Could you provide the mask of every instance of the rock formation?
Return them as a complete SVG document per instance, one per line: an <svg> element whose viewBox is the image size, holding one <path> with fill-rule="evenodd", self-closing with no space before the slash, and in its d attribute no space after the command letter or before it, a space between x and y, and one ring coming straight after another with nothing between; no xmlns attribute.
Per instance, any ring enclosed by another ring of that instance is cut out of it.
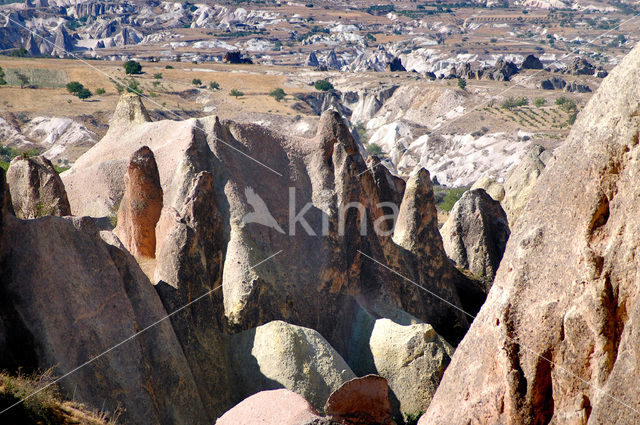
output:
<svg viewBox="0 0 640 425"><path fill-rule="evenodd" d="M474 275L489 281L493 280L503 255L510 233L507 217L499 202L490 197L482 188L466 191L455 204L441 230L445 252L458 266L468 270Z"/></svg>
<svg viewBox="0 0 640 425"><path fill-rule="evenodd" d="M485 190L485 192L495 200L500 202L504 199L505 195L504 185L498 182L491 178L487 177L483 177L478 180L471 186L470 190L481 189Z"/></svg>
<svg viewBox="0 0 640 425"><path fill-rule="evenodd" d="M361 378L356 378L347 382L334 392L327 401L324 410L330 418L345 425L392 425L391 405L388 396L388 387L387 382L384 378L374 375L368 375Z"/></svg>
<svg viewBox="0 0 640 425"><path fill-rule="evenodd" d="M638 248L640 244L640 199L637 195L637 175L640 168L638 136L640 132L640 48L636 47L607 78L579 116L566 141L556 152L556 158L543 173L516 223L499 271L486 303L457 350L427 413L420 421L421 425L485 423L631 424L637 422L640 410L640 370L637 366L640 347L637 331L640 321Z"/></svg>
<svg viewBox="0 0 640 425"><path fill-rule="evenodd" d="M113 116L111 120L111 126L122 126L128 124L128 123L139 124L151 121L150 117L139 96L133 93L126 93L121 98L116 108Z"/></svg>
<svg viewBox="0 0 640 425"><path fill-rule="evenodd" d="M301 396L287 389L280 389L276 390L263 391L249 397L227 412L216 421L214 425L252 425L256 424L269 425L302 425L306 424L329 425L328 423L322 422L322 418L308 402Z"/></svg>
<svg viewBox="0 0 640 425"><path fill-rule="evenodd" d="M329 395L343 384L356 377L344 360L319 333L314 330L292 325L278 320L269 323L233 336L229 345L230 355L239 378L238 386L243 390L245 396L265 390L284 387L302 396L312 404L316 410L321 411Z"/></svg>
<svg viewBox="0 0 640 425"><path fill-rule="evenodd" d="M372 357L376 372L387 380L391 393L392 405L394 409L394 416L400 416L405 413L416 415L426 410L439 384L441 378L450 361L450 357L453 353L453 348L440 337L429 324L416 324L405 326L400 325L388 319L379 319L375 323L369 342ZM397 407L393 401L397 398Z"/></svg>
<svg viewBox="0 0 640 425"><path fill-rule="evenodd" d="M577 57L572 60L567 69L566 72L573 75L594 75L597 69L589 62L583 58Z"/></svg>
<svg viewBox="0 0 640 425"><path fill-rule="evenodd" d="M545 90L561 90L565 88L567 84L565 80L559 77L555 76L549 79L541 81L541 88Z"/></svg>
<svg viewBox="0 0 640 425"><path fill-rule="evenodd" d="M63 182L49 160L41 156L37 157L28 157L18 156L12 160L7 173L7 179L11 192L11 197L16 217L23 219L32 219L49 215L64 216L71 216L71 210Z"/></svg>
<svg viewBox="0 0 640 425"><path fill-rule="evenodd" d="M523 62L521 66L522 69L543 69L543 65L539 58L538 58L534 55L531 54L526 57Z"/></svg>
<svg viewBox="0 0 640 425"><path fill-rule="evenodd" d="M0 321L2 325L2 337L0 341L0 361L5 369L28 371L52 369L57 377L74 371L58 383L67 397L98 408L102 406L105 413L111 414L120 406L126 409L121 419L126 423L147 423L170 424L181 423L204 424L209 423L191 372L169 321L161 322L128 342L107 352L112 347L166 316L166 312L153 288L132 257L125 251L111 232L101 231L92 218L47 217L37 220L18 221L5 207L2 217L0 260L3 266L0 282ZM74 369L97 356L97 360L79 369Z"/></svg>
<svg viewBox="0 0 640 425"><path fill-rule="evenodd" d="M507 214L509 225L512 227L517 220L529 198L532 191L541 174L545 168L553 159L554 155L539 145L533 145L528 150L519 164L508 173L504 184L505 194L501 204Z"/></svg>
<svg viewBox="0 0 640 425"><path fill-rule="evenodd" d="M155 228L161 214L163 203L163 193L157 166L153 153L148 147L144 146L132 154L124 181L125 185L125 191L118 210L116 233L128 250L136 257L154 258L156 250L156 239Z"/></svg>
<svg viewBox="0 0 640 425"><path fill-rule="evenodd" d="M584 84L580 84L574 81L570 83L563 89L567 92L569 92L574 93L572 92L581 93L588 93L592 92L591 88L588 85Z"/></svg>

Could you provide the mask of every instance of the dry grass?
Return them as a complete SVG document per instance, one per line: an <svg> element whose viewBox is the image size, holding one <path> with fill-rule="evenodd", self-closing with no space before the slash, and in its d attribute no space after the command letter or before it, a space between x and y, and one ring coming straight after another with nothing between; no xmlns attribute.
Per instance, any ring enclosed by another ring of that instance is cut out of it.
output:
<svg viewBox="0 0 640 425"><path fill-rule="evenodd" d="M10 424L67 425L75 424L80 425L115 425L119 415L118 411L110 419L103 413L90 412L84 405L73 402L63 401L56 385L52 385L41 391L36 393L40 389L49 384L55 379L50 369L44 373L28 375L23 374L11 375L5 372L0 372L0 410L16 405L9 410L2 414L0 422ZM15 405L21 400L25 400L19 404Z"/></svg>

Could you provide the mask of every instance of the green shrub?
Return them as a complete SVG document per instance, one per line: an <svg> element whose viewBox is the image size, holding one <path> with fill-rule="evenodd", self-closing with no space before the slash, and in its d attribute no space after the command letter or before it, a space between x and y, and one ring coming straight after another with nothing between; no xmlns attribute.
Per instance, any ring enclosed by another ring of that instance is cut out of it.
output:
<svg viewBox="0 0 640 425"><path fill-rule="evenodd" d="M5 73L1 66L0 68L0 86L8 84L5 78Z"/></svg>
<svg viewBox="0 0 640 425"><path fill-rule="evenodd" d="M383 151L381 146L375 143L370 143L366 145L366 149L369 154L374 155L379 155L383 154Z"/></svg>
<svg viewBox="0 0 640 425"><path fill-rule="evenodd" d="M316 90L323 91L333 90L334 86L329 81L325 80L319 80L315 82L314 86Z"/></svg>
<svg viewBox="0 0 640 425"><path fill-rule="evenodd" d="M79 99L84 100L85 100L93 96L93 95L89 89L83 87L80 91L75 94Z"/></svg>
<svg viewBox="0 0 640 425"><path fill-rule="evenodd" d="M502 104L502 108L510 110L515 108L524 106L528 105L529 101L526 97L509 97L509 98L505 100Z"/></svg>
<svg viewBox="0 0 640 425"><path fill-rule="evenodd" d="M285 98L286 96L286 92L281 88L277 88L273 90L268 94L272 97L277 101L279 102Z"/></svg>
<svg viewBox="0 0 640 425"><path fill-rule="evenodd" d="M155 79L161 79L163 78L163 74L161 73L155 73L153 77Z"/></svg>
<svg viewBox="0 0 640 425"><path fill-rule="evenodd" d="M446 193L441 203L437 206L442 210L448 212L452 209L455 204L468 189L469 188L463 187L464 188L445 189Z"/></svg>
<svg viewBox="0 0 640 425"><path fill-rule="evenodd" d="M534 105L539 108L545 105L546 103L546 99L542 98L536 98L534 102Z"/></svg>
<svg viewBox="0 0 640 425"><path fill-rule="evenodd" d="M457 84L458 82L458 87L463 90L465 90L467 85L467 81L463 78L458 78Z"/></svg>
<svg viewBox="0 0 640 425"><path fill-rule="evenodd" d="M132 60L128 60L130 61L125 62L123 66L127 75L137 74L141 74L142 72L142 67L140 63L136 61Z"/></svg>
<svg viewBox="0 0 640 425"><path fill-rule="evenodd" d="M128 93L142 94L143 90L139 84L138 81L133 78L130 78L128 85L126 89Z"/></svg>
<svg viewBox="0 0 640 425"><path fill-rule="evenodd" d="M95 92L98 95L104 95L106 92L107 91L103 88L97 88Z"/></svg>
<svg viewBox="0 0 640 425"><path fill-rule="evenodd" d="M72 81L72 82L67 83L66 88L70 94L76 94L85 87L81 83L76 81Z"/></svg>
<svg viewBox="0 0 640 425"><path fill-rule="evenodd" d="M166 64L165 69L173 69L175 68L171 65L167 65Z"/></svg>
<svg viewBox="0 0 640 425"><path fill-rule="evenodd" d="M219 90L220 88L220 87L219 83L215 81L211 81L209 84L209 89L214 90Z"/></svg>
<svg viewBox="0 0 640 425"><path fill-rule="evenodd" d="M232 89L230 92L230 96L236 97L236 99L245 95L244 94L242 91L236 89Z"/></svg>
<svg viewBox="0 0 640 425"><path fill-rule="evenodd" d="M200 86L202 85L202 81L200 79L196 78L195 77L192 81L192 84L196 86Z"/></svg>

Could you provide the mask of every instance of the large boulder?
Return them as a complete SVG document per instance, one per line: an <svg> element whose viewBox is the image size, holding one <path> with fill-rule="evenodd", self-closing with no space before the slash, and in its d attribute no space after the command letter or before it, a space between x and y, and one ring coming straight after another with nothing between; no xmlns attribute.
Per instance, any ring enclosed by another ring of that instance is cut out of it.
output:
<svg viewBox="0 0 640 425"><path fill-rule="evenodd" d="M229 344L230 356L239 379L238 386L245 396L261 391L279 388L286 388L300 395L310 402L317 410L321 412L329 395L347 381L354 379L355 375L343 359L317 331L293 325L280 321L274 321L269 323L233 336Z"/></svg>
<svg viewBox="0 0 640 425"><path fill-rule="evenodd" d="M43 156L33 157L18 156L11 161L6 177L11 192L11 196L16 217L23 219L31 219L49 215L62 216L71 216L71 210L63 182L50 161Z"/></svg>
<svg viewBox="0 0 640 425"><path fill-rule="evenodd" d="M385 379L376 375L368 375L360 378L355 378L347 382L330 395L324 408L328 417L345 425L393 425L391 410L391 406L388 395L388 385Z"/></svg>
<svg viewBox="0 0 640 425"><path fill-rule="evenodd" d="M495 276L504 252L510 233L507 217L499 202L495 200L482 189L474 189L465 192L452 209L447 220L440 230L442 235L445 252L458 266L468 270L475 276L491 281Z"/></svg>
<svg viewBox="0 0 640 425"><path fill-rule="evenodd" d="M521 66L522 69L543 69L543 65L539 58L532 54L529 54L524 60Z"/></svg>
<svg viewBox="0 0 640 425"><path fill-rule="evenodd" d="M215 425L301 425L312 422L319 425L323 419L312 406L301 396L287 389L276 389L278 390L262 391L247 398L220 417L215 423Z"/></svg>
<svg viewBox="0 0 640 425"><path fill-rule="evenodd" d="M392 395L392 405L396 409L395 415L407 413L416 415L426 410L439 384L441 378L450 361L450 357L453 353L453 348L427 324L416 324L404 326L387 319L379 319L375 323L369 342L371 355L377 374L387 379ZM397 407L393 405L394 397L398 402Z"/></svg>
<svg viewBox="0 0 640 425"><path fill-rule="evenodd" d="M157 166L153 153L147 146L143 146L132 154L124 181L125 185L125 191L117 213L117 225L115 232L130 252L136 257L154 258L156 249L156 237L155 228L160 217L163 205L163 193Z"/></svg>
<svg viewBox="0 0 640 425"><path fill-rule="evenodd" d="M541 176L515 226L499 271L486 303L457 350L427 412L420 421L422 425L484 423L637 424L640 410L640 369L637 364L640 353L640 265L637 260L640 244L640 202L637 179L640 168L640 102L640 48L636 47L605 80L580 114L566 141L556 152L556 159Z"/></svg>
<svg viewBox="0 0 640 425"><path fill-rule="evenodd" d="M545 168L553 159L554 155L539 145L533 145L527 151L518 165L509 171L504 183L505 195L501 203L507 215L510 226L513 226L517 220L528 200L532 191Z"/></svg>

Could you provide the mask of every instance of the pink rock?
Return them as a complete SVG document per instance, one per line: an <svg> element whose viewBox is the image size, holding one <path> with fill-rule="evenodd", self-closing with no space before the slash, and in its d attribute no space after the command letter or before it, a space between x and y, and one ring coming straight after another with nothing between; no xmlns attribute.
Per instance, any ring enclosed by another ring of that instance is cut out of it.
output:
<svg viewBox="0 0 640 425"><path fill-rule="evenodd" d="M322 419L311 405L301 396L287 389L277 389L279 390L263 391L249 397L228 411L216 421L215 425L298 425L311 422L316 419Z"/></svg>
<svg viewBox="0 0 640 425"><path fill-rule="evenodd" d="M388 396L388 385L386 379L376 375L368 375L364 377L352 379L344 384L330 395L324 409L327 416L336 421L340 421L346 425L389 425L393 424L390 402Z"/></svg>

